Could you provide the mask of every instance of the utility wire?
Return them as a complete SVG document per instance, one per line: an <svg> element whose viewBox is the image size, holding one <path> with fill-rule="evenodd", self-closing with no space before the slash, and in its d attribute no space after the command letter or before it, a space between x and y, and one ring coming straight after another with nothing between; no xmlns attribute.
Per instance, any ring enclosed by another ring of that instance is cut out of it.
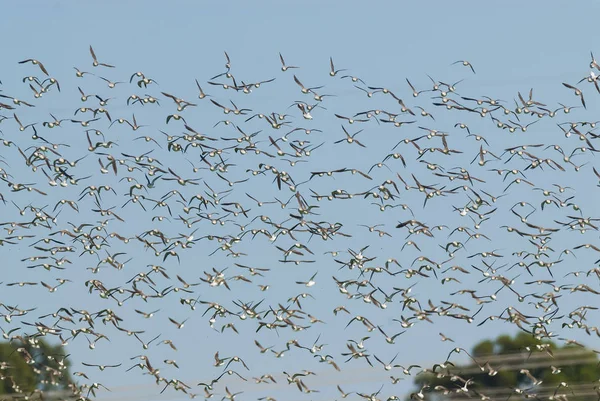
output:
<svg viewBox="0 0 600 401"><path fill-rule="evenodd" d="M506 365L501 365L500 367L496 367L491 364L490 365L494 370L501 371L508 371L522 369L551 368L547 361L543 362ZM551 365L557 367L589 364L597 363L599 361L595 358L588 358L586 359L569 359L557 361ZM470 373L480 373L488 369L481 369L479 366L471 365L463 368L459 366L458 367L450 368L450 371L455 370L459 370L461 374Z"/></svg>

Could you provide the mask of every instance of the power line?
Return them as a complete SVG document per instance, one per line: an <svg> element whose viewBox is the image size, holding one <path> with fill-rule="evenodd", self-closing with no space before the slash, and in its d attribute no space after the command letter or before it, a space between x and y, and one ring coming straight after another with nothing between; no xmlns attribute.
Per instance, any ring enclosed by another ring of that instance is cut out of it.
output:
<svg viewBox="0 0 600 401"><path fill-rule="evenodd" d="M505 393L514 392L514 389L505 387L501 387L495 388L487 387L489 388L478 389L477 392L482 392L486 391L486 395L490 394L499 393ZM531 386L526 390L538 390L544 392L550 390L554 391L555 389L559 387L559 383L555 385L545 385ZM593 383L580 383L578 384L569 385L568 388L574 391L576 390L593 389Z"/></svg>
<svg viewBox="0 0 600 401"><path fill-rule="evenodd" d="M559 395L569 397L574 396L570 393L557 393L555 397L554 392L550 392L546 394L535 393L537 398L540 399L540 397L548 397L548 399L552 395L553 399L558 399ZM574 397L581 397L596 396L600 397L600 393L596 391L591 391L577 393L575 393ZM471 398L467 397L456 398L452 398L452 401L473 401L473 398ZM487 396L487 394L483 393L482 394ZM531 395L530 398L534 398ZM568 399L567 397L562 399Z"/></svg>
<svg viewBox="0 0 600 401"><path fill-rule="evenodd" d="M502 354L488 354L475 357L475 359L484 360L490 363L517 361L521 360L552 359L559 359L562 355L567 355L570 357L581 355L591 355L594 351L583 349L581 350L562 350L554 351L552 356L544 352L535 353L521 352Z"/></svg>
<svg viewBox="0 0 600 401"><path fill-rule="evenodd" d="M568 389L573 390L573 394L571 391L557 391L558 386L549 386L545 388L540 388L541 391L537 391L536 387L531 388L523 391L527 394L533 395L534 394L538 397L547 397L554 396L555 390L557 395L561 394L562 395L581 397L592 396L590 395L600 396L600 393L590 384L586 385L569 385ZM511 394L516 394L515 389L506 388L490 389L487 390L483 389L478 389L477 392L489 397L506 397ZM462 401L473 400L473 398L465 394L467 396L451 397L452 401ZM579 389L582 391L575 391Z"/></svg>
<svg viewBox="0 0 600 401"><path fill-rule="evenodd" d="M549 368L548 362L529 363L525 363L521 365L504 365L497 370L508 371L522 369ZM570 359L558 361L556 363L559 367L597 363L599 361L595 358L589 358L585 359ZM477 366L471 365L463 369L459 367L453 369L460 369L461 374L475 372L484 372Z"/></svg>

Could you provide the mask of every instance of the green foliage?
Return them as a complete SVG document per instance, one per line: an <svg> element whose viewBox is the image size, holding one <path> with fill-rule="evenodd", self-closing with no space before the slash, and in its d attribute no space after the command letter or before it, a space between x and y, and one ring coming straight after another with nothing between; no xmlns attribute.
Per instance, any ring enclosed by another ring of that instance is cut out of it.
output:
<svg viewBox="0 0 600 401"><path fill-rule="evenodd" d="M70 362L67 358L64 349L61 345L50 345L43 338L36 338L24 338L14 339L9 342L0 342L0 395L18 393L28 394L37 389L45 391L66 389L70 379Z"/></svg>
<svg viewBox="0 0 600 401"><path fill-rule="evenodd" d="M478 357L493 354L494 352L494 343L490 340L485 340L479 343L473 348L472 353L473 356Z"/></svg>
<svg viewBox="0 0 600 401"><path fill-rule="evenodd" d="M429 384L432 390L435 386L443 386L450 390L457 389L462 383L450 379L455 374L465 379L472 378L474 382L468 388L480 391L485 395L485 389L528 387L533 385L532 380L520 369L527 369L532 376L543 382L543 387L556 386L565 381L569 386L597 381L599 376L597 356L593 351L584 349L578 346L569 345L561 347L550 341L541 342L525 332L520 332L516 336L500 335L494 340L484 340L474 346L471 353L478 365L474 363L464 366L448 366L447 369L436 368L436 374L428 373L419 374L414 380L419 390L423 384ZM510 361L501 359L512 355L523 355L523 357ZM584 400L586 397L573 397L568 390L569 400ZM444 399L440 392L436 391L437 399ZM537 347L546 343L547 351ZM490 367L498 373L490 374ZM574 360L581 360L581 363L573 363ZM559 371L550 367L561 368Z"/></svg>

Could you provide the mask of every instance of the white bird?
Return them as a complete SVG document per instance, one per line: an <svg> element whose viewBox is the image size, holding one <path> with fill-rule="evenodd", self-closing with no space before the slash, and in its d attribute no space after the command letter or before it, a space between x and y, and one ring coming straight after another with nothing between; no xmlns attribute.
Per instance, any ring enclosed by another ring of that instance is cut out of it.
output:
<svg viewBox="0 0 600 401"><path fill-rule="evenodd" d="M317 271L307 282L296 281L297 284L302 284L306 286L307 287L311 287L315 285L316 283L314 280L314 279L318 273Z"/></svg>
<svg viewBox="0 0 600 401"><path fill-rule="evenodd" d="M314 119L313 118L310 113L311 112L307 110L304 105L299 103L297 106L301 111L303 114L304 119L310 120Z"/></svg>

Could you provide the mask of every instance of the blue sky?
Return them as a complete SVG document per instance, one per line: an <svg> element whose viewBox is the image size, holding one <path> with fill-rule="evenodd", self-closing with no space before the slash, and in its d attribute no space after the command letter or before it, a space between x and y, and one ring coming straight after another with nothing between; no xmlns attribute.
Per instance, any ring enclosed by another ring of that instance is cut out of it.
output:
<svg viewBox="0 0 600 401"><path fill-rule="evenodd" d="M575 83L589 73L590 51L594 51L595 19L599 6L594 2L582 2L576 7L564 2L437 2L274 2L155 2L21 2L3 7L4 41L0 69L3 93L32 97L21 78L37 71L33 66L16 64L26 58L38 58L61 84L62 93L53 92L38 101L36 110L17 109L22 121L49 121L48 112L67 119L80 104L77 85L90 92L119 98L108 108L113 118L135 118L148 127L135 134L123 126L102 125L112 140L124 144L113 152L140 154L151 148L147 145L133 146L132 135L150 135L164 142L157 129L176 131L183 126L163 123L166 115L176 111L172 102L159 94L162 90L201 105L183 114L190 124L207 135L234 137L236 131L227 127L212 128L219 119L228 117L204 100L198 100L195 79L221 104L227 104L230 94L205 82L225 69L224 50L230 55L233 75L254 81L277 78L246 97L237 94L234 101L239 107L293 114L300 127L305 121L290 104L304 98L292 78L294 73L307 86L325 85L323 92L337 95L322 102L326 110L316 109L311 126L325 131L309 138L313 144L328 143L302 172L351 166L365 171L385 155L391 139L422 135L415 125L399 129L369 123L346 128L366 130L356 137L368 144L367 150L345 144L332 146L331 142L344 138L334 113L348 116L367 109L391 107L388 99L377 95L371 100L347 81L329 77L329 60L372 86L386 86L410 103L426 107L437 120L419 119L419 125L456 132L453 126L462 116L432 107L429 92L413 100L405 79L424 90L432 86L426 73L440 81L458 82L456 91L467 96L489 96L511 102L518 90L525 95L532 87L536 98L578 106L578 100L561 82ZM147 351L151 360L176 359L182 370L160 368L168 375L193 384L221 374L212 364L213 353L242 356L251 368L248 377L268 373L278 374L285 384L263 387L228 380L231 391L246 391L241 397L295 397L317 401L338 396L334 385L340 383L345 391L375 392L386 382L382 395L404 394L412 388L410 377L394 387L379 365L374 370L357 361L345 364L337 357L342 373L317 363L310 354L293 351L280 360L256 352L253 326L238 324L239 336L211 331L200 307L193 312L180 306L177 296L163 303L129 302L117 313L138 328L144 327L146 341L161 333L160 339L172 338L180 350L174 354L164 344ZM262 239L241 243L237 251L250 254L237 262L272 268L268 276L248 286L237 282L231 285L236 299L260 301L265 296L272 306L305 289L292 282L305 280L318 270L315 300L304 300L307 310L328 323L305 333L263 333L258 341L280 351L294 334L301 344L312 344L319 334L333 356L345 351L345 340L366 335L358 324L344 329L349 318L331 313L332 308L347 302L332 283L330 276L351 278L330 259L320 256L317 263L298 267L276 264L280 254ZM369 255L401 258L409 263L420 254L415 250L398 253L405 239L393 226L411 215L398 209L383 213L365 203L336 202L319 204L324 221L344 221L355 237L333 244L310 241L318 256L333 246L357 250L370 243ZM41 288L3 290L0 302L39 307L40 316L70 302L72 307L93 311L108 305L87 293L82 282L95 277L86 268L95 264L89 255L79 261L73 254L68 273L27 270L19 260L31 251L23 247L0 247L0 253L8 261L2 281L47 280L67 275L75 282L51 295ZM374 332L371 351L387 361L399 352L398 363L428 366L443 361L452 346L439 341L440 330L467 349L479 340L514 330L498 322L477 328L444 319L433 325L422 322L407 332L395 346L386 345ZM131 394L156 394L152 379L135 371L123 373L140 346L136 339L117 334L111 342L99 344L92 353L83 338L67 346L75 363L73 371L90 371L79 362L124 363L120 370L94 372L94 380L114 389L113 393L102 393L102 400L134 399ZM539 123L524 135L497 130L491 121L469 117L468 126L494 142L498 149L515 144L565 142L554 121ZM214 257L205 257L217 247L215 242L199 242L169 269L192 281L213 267L223 269L235 261L218 252ZM409 203L418 216L432 224L460 224L450 205L461 206L459 199L437 198L423 211L421 195L408 194L400 203ZM555 179L578 189L577 202L588 215L597 215L598 207L587 191L594 178L590 166L576 175L571 170ZM522 247L521 241L498 229L510 215L503 211L482 230L494 234L494 243L471 252L496 250L507 255ZM131 74L141 70L160 84L143 91L128 83L111 91L96 77L75 78L73 67L127 83ZM260 198L287 200L293 193L279 193L268 177L260 177L235 187L235 195L249 192ZM103 282L119 286L157 259L136 254L125 270L101 272ZM298 371L304 368L320 373L306 383L322 391L309 398L286 386L282 371ZM400 317L400 309L385 314L352 299L351 311L377 320L389 335L400 330L392 320ZM454 283L443 286L423 280L412 290L422 302L441 299L452 290L468 287ZM355 176L320 179L309 187L320 193L347 186L369 188ZM139 233L157 225L136 208L123 208L129 228ZM77 147L87 146L81 128L70 124L51 139ZM470 149L456 161L467 167L480 145L465 141L460 131L451 139L457 148ZM159 97L162 106L127 107L123 100L133 93ZM233 295L225 289L199 287L201 299L227 303ZM98 182L126 189L110 175L100 176L94 154L84 161ZM161 152L162 157L181 175L191 176L190 165L180 156ZM573 118L592 119L599 104L592 88L587 90L588 111L574 110ZM356 224L384 223L394 238L375 238ZM594 302L590 295L564 295L566 310ZM88 48L92 44L100 61L118 66L115 70L93 70ZM516 299L508 297L483 311L487 314L499 313ZM161 311L149 323L133 312L134 308ZM535 186L551 186L556 176L537 173ZM243 180L245 167L256 168L257 159L245 160L235 169ZM282 73L278 52L282 53L288 64L302 67ZM413 162L416 175L433 184L425 168ZM23 172L24 182L44 182L37 173ZM598 339L567 333L595 348ZM465 59L471 62L478 74L452 62ZM189 320L180 332L166 319ZM15 207L0 205L1 216L16 215ZM7 163L22 163L17 152L6 153ZM272 288L264 294L256 290L256 283L268 283ZM391 169L406 177L411 173L398 163ZM285 219L285 212L265 208L265 213ZM261 140L266 140L267 124L254 122L252 126L264 130ZM511 195L517 202L531 193L514 191ZM181 395L169 390L160 399L178 399ZM76 218L65 209L61 224ZM20 206L30 202L25 196L13 197ZM389 173L381 168L373 185ZM281 163L293 176L306 177ZM0 127L6 138L11 138L4 122ZM575 244L586 241L583 236L568 240ZM84 222L88 216L80 213L75 220ZM72 199L82 189L69 189ZM113 201L118 209L126 197ZM427 156L428 161L441 163L441 159ZM598 235L589 234L587 242L593 242ZM185 232L179 224L171 232ZM308 184L300 192L308 197ZM399 275L396 286L405 286ZM576 261L586 264L585 254Z"/></svg>

